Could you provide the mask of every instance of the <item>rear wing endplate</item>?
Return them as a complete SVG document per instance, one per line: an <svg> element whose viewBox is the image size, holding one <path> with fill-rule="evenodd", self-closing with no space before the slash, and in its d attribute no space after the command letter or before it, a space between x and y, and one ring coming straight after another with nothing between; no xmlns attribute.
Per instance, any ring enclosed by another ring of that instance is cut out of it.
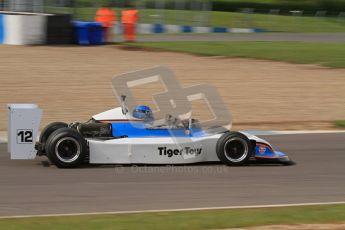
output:
<svg viewBox="0 0 345 230"><path fill-rule="evenodd" d="M35 144L41 119L42 114L42 110L38 108L38 106L34 104L10 104L6 107L8 107L8 151L11 155L11 159L33 159L36 157L37 151L35 148Z"/></svg>

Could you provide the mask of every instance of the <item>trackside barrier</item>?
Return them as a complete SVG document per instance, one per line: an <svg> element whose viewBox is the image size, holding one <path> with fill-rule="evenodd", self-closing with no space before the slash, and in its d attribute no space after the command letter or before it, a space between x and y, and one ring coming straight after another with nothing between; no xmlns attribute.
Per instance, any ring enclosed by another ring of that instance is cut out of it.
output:
<svg viewBox="0 0 345 230"><path fill-rule="evenodd" d="M151 24L138 24L137 29L137 33L139 34L172 33L254 33L267 32L263 29L257 28L238 28L216 27L203 27L183 25L177 25Z"/></svg>
<svg viewBox="0 0 345 230"><path fill-rule="evenodd" d="M72 22L71 24L72 19L71 15L66 14L64 15L48 15L46 21L45 42L45 44L72 44L73 42L73 29Z"/></svg>
<svg viewBox="0 0 345 230"><path fill-rule="evenodd" d="M22 45L45 44L73 44L73 28L71 22L71 15L65 15L41 14L32 13L20 12L0 11L0 43L14 45Z"/></svg>
<svg viewBox="0 0 345 230"><path fill-rule="evenodd" d="M153 32L156 33L164 33L165 31L164 25L160 24L154 24L153 27Z"/></svg>
<svg viewBox="0 0 345 230"><path fill-rule="evenodd" d="M43 44L44 42L45 34L46 14L21 13L21 12L16 13L10 12L1 12L3 16L3 32L4 36L3 41L4 44L15 45L22 45Z"/></svg>
<svg viewBox="0 0 345 230"><path fill-rule="evenodd" d="M42 14L19 12L0 11L0 44L21 45L46 44L69 44L76 43L82 45L100 45L104 43L103 38L103 29L101 24L97 22L84 22L76 21L72 23L72 19L70 15L64 15ZM138 24L136 30L138 34L172 33L252 33L265 32L265 30L257 28L237 28L215 27L196 27L185 25L144 24ZM114 28L115 36L124 32L121 24L119 21Z"/></svg>

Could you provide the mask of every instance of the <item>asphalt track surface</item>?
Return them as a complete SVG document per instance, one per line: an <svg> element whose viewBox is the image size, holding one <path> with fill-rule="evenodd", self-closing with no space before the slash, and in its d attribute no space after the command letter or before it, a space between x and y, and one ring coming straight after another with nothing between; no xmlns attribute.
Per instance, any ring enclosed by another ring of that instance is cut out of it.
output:
<svg viewBox="0 0 345 230"><path fill-rule="evenodd" d="M148 42L171 41L289 41L312 42L345 42L345 33L215 33L211 34L163 34L145 35L141 35L138 37L138 41L143 42Z"/></svg>
<svg viewBox="0 0 345 230"><path fill-rule="evenodd" d="M52 214L115 211L127 211L228 206L247 205L261 205L316 202L330 202L345 201L345 133L340 134L307 134L264 136L278 149L289 154L292 159L298 163L293 166L266 166L228 167L216 164L185 166L132 166L128 167L110 166L97 166L74 169L59 169L54 166L44 167L41 162L44 158L31 161L10 161L7 153L5 144L0 144L0 216L17 215Z"/></svg>

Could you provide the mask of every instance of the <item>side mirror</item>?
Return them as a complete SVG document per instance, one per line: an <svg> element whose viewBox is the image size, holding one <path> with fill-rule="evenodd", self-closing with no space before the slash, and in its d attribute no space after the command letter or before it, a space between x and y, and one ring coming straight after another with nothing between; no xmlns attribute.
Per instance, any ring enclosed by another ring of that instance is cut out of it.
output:
<svg viewBox="0 0 345 230"><path fill-rule="evenodd" d="M128 112L128 108L127 108L125 103L126 97L126 95L121 95L122 112L125 116Z"/></svg>

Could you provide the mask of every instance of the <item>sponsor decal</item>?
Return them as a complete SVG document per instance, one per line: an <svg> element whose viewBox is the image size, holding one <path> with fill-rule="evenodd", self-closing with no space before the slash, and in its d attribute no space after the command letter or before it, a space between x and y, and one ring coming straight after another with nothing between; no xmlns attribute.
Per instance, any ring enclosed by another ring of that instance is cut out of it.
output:
<svg viewBox="0 0 345 230"><path fill-rule="evenodd" d="M259 147L259 152L260 154L264 154L266 151L266 147L261 145Z"/></svg>
<svg viewBox="0 0 345 230"><path fill-rule="evenodd" d="M158 147L159 155L162 156L166 156L171 157L181 155L192 155L196 156L201 154L202 152L202 148L196 148L186 147L179 149L172 149L165 147Z"/></svg>

